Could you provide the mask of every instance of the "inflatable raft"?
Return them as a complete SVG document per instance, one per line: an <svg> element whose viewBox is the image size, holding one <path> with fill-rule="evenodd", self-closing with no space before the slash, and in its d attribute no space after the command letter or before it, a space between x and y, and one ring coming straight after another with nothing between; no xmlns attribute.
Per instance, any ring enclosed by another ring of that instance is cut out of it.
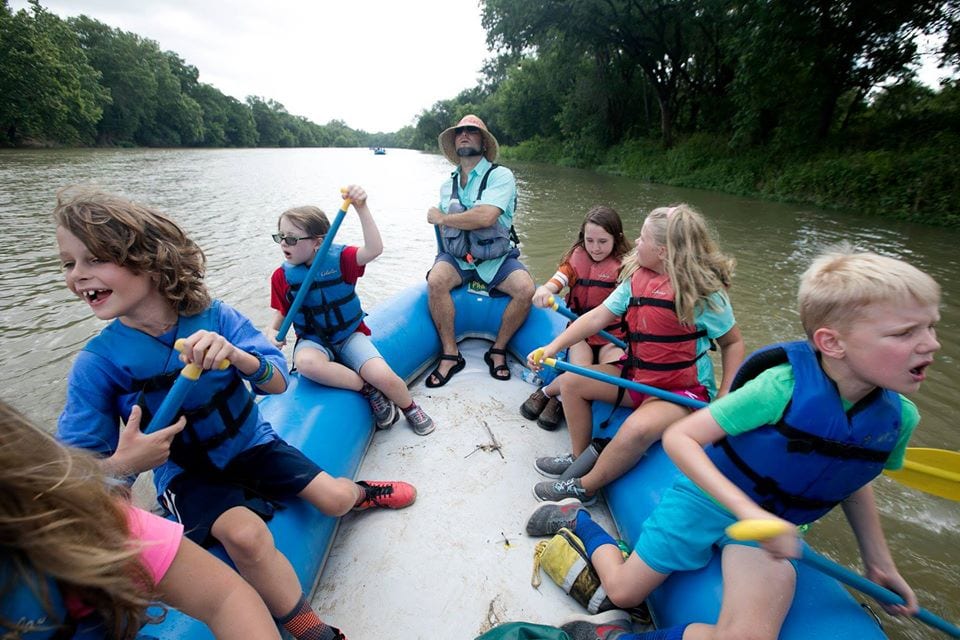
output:
<svg viewBox="0 0 960 640"><path fill-rule="evenodd" d="M373 420L367 403L356 393L322 387L293 374L288 392L263 399L261 409L282 436L334 475L355 477L373 434ZM878 623L839 583L804 566L799 567L797 592L780 637L786 640L848 638L869 639L885 637ZM425 283L404 292L375 309L367 319L377 346L395 371L409 383L433 366L441 347L428 312ZM337 532L338 520L323 515L305 503L296 502L279 512L269 524L280 550L290 559L307 594L312 592ZM629 545L635 541L645 519L678 472L659 446L654 446L640 465L607 488L605 498L622 537ZM713 622L718 616L722 583L718 556L707 567L695 572L676 574L649 597L649 609L659 627L694 621ZM454 292L457 340L480 337L492 341L508 299L487 297L464 288ZM552 312L535 308L509 345L509 352L520 360L562 330L567 320ZM172 609L162 623L143 628L144 637L197 639L213 637L204 625ZM448 632L435 633L429 628L408 629L398 624L394 629L398 638L432 637L473 638L477 630L464 622L462 636L454 637ZM552 605L540 607L545 610L507 609L511 616L541 622L556 622L563 612ZM521 505L502 504L503 514L516 512L522 521L535 504L532 497ZM610 437L628 413L620 409L609 427L599 436ZM560 448L568 443L567 434L538 432L537 436L550 437ZM368 640L359 629L351 633L349 620L341 621L349 637ZM532 460L507 460L507 464L531 465ZM509 579L527 582L529 573L522 573ZM594 415L606 417L610 407L598 408ZM499 566L481 566L480 571L496 572ZM222 548L213 551L225 559ZM451 610L446 614L455 618L458 612ZM458 608L455 601L443 606ZM456 425L440 425L452 431ZM423 571L430 570L424 558ZM507 550L512 545L505 535Z"/></svg>

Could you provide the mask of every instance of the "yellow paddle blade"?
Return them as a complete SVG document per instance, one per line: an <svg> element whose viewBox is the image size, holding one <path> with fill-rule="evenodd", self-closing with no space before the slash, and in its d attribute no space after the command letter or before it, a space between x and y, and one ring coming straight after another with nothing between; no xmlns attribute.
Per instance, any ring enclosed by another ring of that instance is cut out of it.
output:
<svg viewBox="0 0 960 640"><path fill-rule="evenodd" d="M954 501L960 501L960 452L928 448L908 448L903 468L896 471L884 470L885 474L907 486Z"/></svg>
<svg viewBox="0 0 960 640"><path fill-rule="evenodd" d="M760 541L769 539L785 533L788 529L782 521L763 519L749 519L745 520L741 520L731 525L726 528L726 534L731 538L738 540L749 540Z"/></svg>

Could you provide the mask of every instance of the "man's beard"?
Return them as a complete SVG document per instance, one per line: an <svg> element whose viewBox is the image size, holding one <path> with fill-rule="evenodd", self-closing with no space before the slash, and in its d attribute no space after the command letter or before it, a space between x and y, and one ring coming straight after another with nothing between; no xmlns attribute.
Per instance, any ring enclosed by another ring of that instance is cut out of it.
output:
<svg viewBox="0 0 960 640"><path fill-rule="evenodd" d="M482 149L478 148L470 147L461 147L456 149L456 153L458 157L469 157L478 156L483 153Z"/></svg>

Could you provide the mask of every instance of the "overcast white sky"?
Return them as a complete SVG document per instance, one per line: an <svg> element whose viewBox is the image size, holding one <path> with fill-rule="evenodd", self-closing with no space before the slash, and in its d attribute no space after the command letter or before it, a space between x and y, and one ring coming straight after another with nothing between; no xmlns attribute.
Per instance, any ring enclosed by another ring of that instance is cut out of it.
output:
<svg viewBox="0 0 960 640"><path fill-rule="evenodd" d="M393 131L412 123L419 112L476 84L484 59L489 58L477 0L340 0L231 0L227 1L183 0L40 0L43 7L62 17L85 14L113 27L157 41L161 49L174 51L200 71L200 80L240 100L252 94L281 102L289 112L323 124L335 118L345 121L348 126L370 132ZM28 7L26 0L11 0L10 5L14 10Z"/></svg>

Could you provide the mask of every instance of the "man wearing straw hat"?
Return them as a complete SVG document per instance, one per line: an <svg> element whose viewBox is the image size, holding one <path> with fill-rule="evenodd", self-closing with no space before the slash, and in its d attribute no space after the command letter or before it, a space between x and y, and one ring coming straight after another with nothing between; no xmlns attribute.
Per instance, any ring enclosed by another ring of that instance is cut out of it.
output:
<svg viewBox="0 0 960 640"><path fill-rule="evenodd" d="M436 367L425 382L429 388L442 386L456 373L464 368L465 362L457 347L454 330L455 310L450 292L456 286L478 280L485 284L491 295L508 295L511 299L504 311L494 344L484 356L491 376L499 381L511 378L506 362L506 344L528 316L535 287L532 277L519 259L518 243L512 224L516 201L516 183L513 173L508 168L493 164L498 154L498 142L478 116L466 115L454 126L443 131L438 138L440 149L449 161L458 166L440 187L440 207L430 207L427 216L428 222L436 227L440 247L435 263L427 275L429 308L440 338L443 352Z"/></svg>

